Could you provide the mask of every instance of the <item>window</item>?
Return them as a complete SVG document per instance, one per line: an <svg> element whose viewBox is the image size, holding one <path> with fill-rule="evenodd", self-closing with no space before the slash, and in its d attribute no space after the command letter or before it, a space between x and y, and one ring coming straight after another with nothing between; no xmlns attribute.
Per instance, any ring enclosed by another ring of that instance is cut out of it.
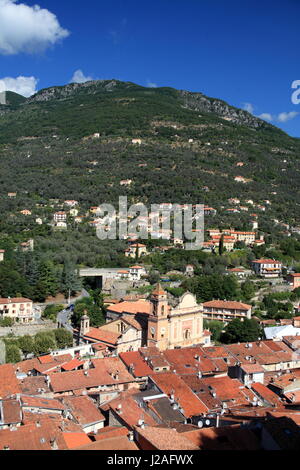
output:
<svg viewBox="0 0 300 470"><path fill-rule="evenodd" d="M191 335L190 330L188 330L188 329L184 331L184 339L190 339Z"/></svg>

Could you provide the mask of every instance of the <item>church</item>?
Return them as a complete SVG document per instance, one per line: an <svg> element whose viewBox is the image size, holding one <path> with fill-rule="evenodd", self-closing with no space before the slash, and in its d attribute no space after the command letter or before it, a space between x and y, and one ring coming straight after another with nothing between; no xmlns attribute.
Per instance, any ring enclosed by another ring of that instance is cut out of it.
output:
<svg viewBox="0 0 300 470"><path fill-rule="evenodd" d="M99 328L90 328L86 324L86 317L82 323L80 336L84 342L96 343L100 346L107 347L110 352L117 353L131 351L136 351L141 347L157 347L160 351L197 345L210 345L210 333L203 329L203 307L198 305L194 295L188 292L182 295L175 306L171 306L168 301L167 292L158 284L150 296L149 300L124 302L108 307L107 312L107 323Z"/></svg>

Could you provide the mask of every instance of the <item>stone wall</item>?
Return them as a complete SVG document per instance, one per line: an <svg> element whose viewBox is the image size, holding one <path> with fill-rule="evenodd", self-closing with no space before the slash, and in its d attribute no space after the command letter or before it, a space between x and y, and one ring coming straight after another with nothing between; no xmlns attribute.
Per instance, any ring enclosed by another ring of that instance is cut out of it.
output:
<svg viewBox="0 0 300 470"><path fill-rule="evenodd" d="M57 323L54 323L50 321L46 321L41 324L16 325L14 325L11 327L0 327L0 337L4 337L7 336L12 333L16 336L21 336L28 335L33 336L37 333L42 331L56 329L57 327Z"/></svg>

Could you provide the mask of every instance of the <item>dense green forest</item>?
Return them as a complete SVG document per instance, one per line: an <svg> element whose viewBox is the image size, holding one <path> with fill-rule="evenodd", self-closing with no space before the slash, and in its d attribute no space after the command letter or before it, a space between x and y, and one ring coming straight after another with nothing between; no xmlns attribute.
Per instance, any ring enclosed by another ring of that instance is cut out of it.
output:
<svg viewBox="0 0 300 470"><path fill-rule="evenodd" d="M183 271L187 263L195 264L197 276L224 275L226 266L249 266L252 259L261 256L276 257L289 266L300 265L299 235L288 238L280 222L299 227L300 181L300 141L246 112L204 95L165 88L149 89L133 84L112 80L70 85L43 90L27 100L9 92L7 105L0 105L0 249L5 249L5 261L0 264L0 295L26 295L38 301L58 292L74 291L81 285L75 271L80 267L127 267L133 262L123 256L127 245L125 241L112 240L100 241L89 223L91 219L90 207L106 202L113 204L117 207L119 195L128 196L128 203L144 202L150 209L150 204L166 202L198 204L203 203L217 210L217 215L205 217L205 228L233 227L237 230L251 230L254 212L259 226L259 232L264 234L267 244L249 251L242 246L232 254L212 255L199 251L170 250L164 254L154 252L144 260L162 274L173 269ZM82 223L78 223L68 214L66 231L55 231L51 225L54 212L67 209L63 204L66 199L78 200L78 215L82 217ZM229 198L238 198L242 206L248 206L248 210L237 213L226 212L234 206ZM34 239L34 252L23 253L19 244ZM248 199L265 207L265 211L247 203ZM235 182L237 175L246 178L246 183ZM122 180L131 180L131 184L124 186L120 185ZM141 139L141 145L132 143L132 138ZM20 213L24 208L32 212L27 216ZM148 240L146 245L153 249L153 241ZM7 193L16 193L16 197L9 197ZM200 292L200 284L193 289Z"/></svg>

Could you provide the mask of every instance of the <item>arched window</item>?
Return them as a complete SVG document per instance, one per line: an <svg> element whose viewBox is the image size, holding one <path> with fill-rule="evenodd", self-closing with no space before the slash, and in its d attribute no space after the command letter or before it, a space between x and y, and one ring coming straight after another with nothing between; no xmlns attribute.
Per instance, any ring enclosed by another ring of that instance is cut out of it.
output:
<svg viewBox="0 0 300 470"><path fill-rule="evenodd" d="M191 335L190 331L191 330L187 329L185 330L184 331L184 339L190 339Z"/></svg>

